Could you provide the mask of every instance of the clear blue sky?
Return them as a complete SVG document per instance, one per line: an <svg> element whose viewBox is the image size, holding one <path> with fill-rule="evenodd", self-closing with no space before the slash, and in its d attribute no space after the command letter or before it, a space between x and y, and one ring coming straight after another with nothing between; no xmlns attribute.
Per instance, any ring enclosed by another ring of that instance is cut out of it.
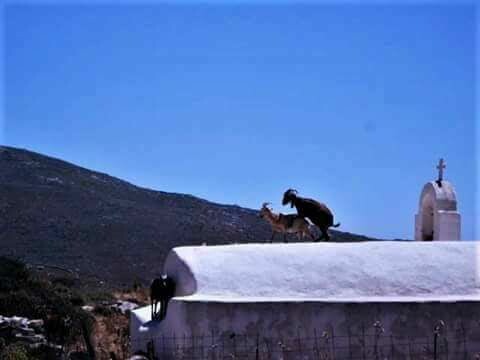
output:
<svg viewBox="0 0 480 360"><path fill-rule="evenodd" d="M435 166L440 156L447 160L446 178L455 184L463 220L463 238L474 238L476 184L475 127L475 9L473 5L396 5L242 4L178 5L161 3L152 5L11 5L4 8L5 122L1 142L51 155L158 190L187 193L218 202L258 208L263 201L271 201L276 210L292 211L279 205L283 191L290 187L328 204L342 224L341 230L385 238L412 238L420 191L424 183L437 177Z"/></svg>

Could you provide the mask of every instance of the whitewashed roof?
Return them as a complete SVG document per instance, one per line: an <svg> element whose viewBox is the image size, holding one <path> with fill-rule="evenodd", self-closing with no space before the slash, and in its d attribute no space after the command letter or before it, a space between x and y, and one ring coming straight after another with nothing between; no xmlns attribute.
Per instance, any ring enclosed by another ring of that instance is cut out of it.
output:
<svg viewBox="0 0 480 360"><path fill-rule="evenodd" d="M406 301L410 302L480 300L479 276L477 272L477 264L480 254L479 242L470 241L440 242L386 241L347 243L256 244L216 246L180 247L171 250L165 264L165 271L177 281L177 295L188 301L247 302L308 301L347 302Z"/></svg>

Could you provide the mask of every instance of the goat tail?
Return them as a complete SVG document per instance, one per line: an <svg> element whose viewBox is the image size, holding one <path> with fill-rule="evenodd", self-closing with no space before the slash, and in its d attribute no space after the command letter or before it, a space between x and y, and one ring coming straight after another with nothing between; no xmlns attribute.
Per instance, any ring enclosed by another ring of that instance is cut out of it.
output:
<svg viewBox="0 0 480 360"><path fill-rule="evenodd" d="M336 228L340 226L341 225L340 222L331 226L334 227Z"/></svg>

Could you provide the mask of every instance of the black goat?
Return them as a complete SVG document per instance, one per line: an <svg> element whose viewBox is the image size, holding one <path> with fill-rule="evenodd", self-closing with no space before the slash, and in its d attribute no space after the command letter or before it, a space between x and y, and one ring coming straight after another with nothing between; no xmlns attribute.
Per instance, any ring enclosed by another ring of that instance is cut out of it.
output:
<svg viewBox="0 0 480 360"><path fill-rule="evenodd" d="M158 319L163 320L166 315L168 303L170 299L174 297L175 293L175 283L172 278L171 278L166 275L162 275L161 278L155 278L152 282L150 289L151 311L151 319ZM157 306L160 301L160 310L158 314L157 310Z"/></svg>
<svg viewBox="0 0 480 360"><path fill-rule="evenodd" d="M324 204L312 199L304 198L297 195L297 190L289 189L283 194L282 204L286 206L289 202L292 208L295 207L299 216L302 217L307 218L321 230L321 236L315 241L318 241L324 238L328 241L330 238L328 234L328 227L339 227L341 223L333 224L333 215L329 208Z"/></svg>

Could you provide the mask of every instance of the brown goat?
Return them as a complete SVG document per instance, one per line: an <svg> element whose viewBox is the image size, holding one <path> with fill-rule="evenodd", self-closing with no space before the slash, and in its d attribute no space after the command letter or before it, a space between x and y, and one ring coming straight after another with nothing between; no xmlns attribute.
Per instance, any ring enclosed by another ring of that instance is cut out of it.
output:
<svg viewBox="0 0 480 360"><path fill-rule="evenodd" d="M328 241L330 238L328 231L329 227L339 227L341 223L333 224L333 215L329 208L324 204L314 200L298 196L298 191L289 188L283 195L282 204L285 205L290 203L291 207L295 207L299 216L302 217L307 218L321 230L321 236L315 241L318 241L324 238Z"/></svg>
<svg viewBox="0 0 480 360"><path fill-rule="evenodd" d="M278 214L273 213L271 209L268 208L268 203L264 203L260 211L260 217L266 219L270 224L272 228L272 235L270 241L273 241L274 237L276 233L284 233L284 242L287 242L286 237L287 233L291 233L296 234L299 240L304 238L305 236L309 236L313 241L314 237L309 230L309 223L303 218L295 214L291 214L285 215L280 213Z"/></svg>

